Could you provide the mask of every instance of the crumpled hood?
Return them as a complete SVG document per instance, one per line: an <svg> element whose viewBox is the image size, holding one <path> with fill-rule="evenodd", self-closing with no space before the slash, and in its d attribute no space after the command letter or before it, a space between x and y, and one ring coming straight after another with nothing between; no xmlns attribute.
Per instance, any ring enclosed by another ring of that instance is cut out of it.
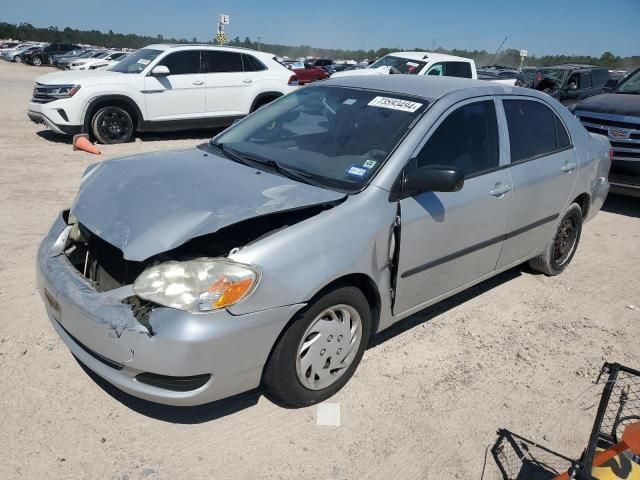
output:
<svg viewBox="0 0 640 480"><path fill-rule="evenodd" d="M640 95L630 94L618 94L608 93L587 98L578 104L575 109L576 112L585 112L604 113L636 117L640 117Z"/></svg>
<svg viewBox="0 0 640 480"><path fill-rule="evenodd" d="M71 210L82 225L104 240L120 249L127 260L141 261L155 255L172 249L196 237L215 232L221 228L253 217L342 199L344 194L299 182L240 164L206 151L195 148L189 150L156 153L129 157L102 162L86 173Z"/></svg>

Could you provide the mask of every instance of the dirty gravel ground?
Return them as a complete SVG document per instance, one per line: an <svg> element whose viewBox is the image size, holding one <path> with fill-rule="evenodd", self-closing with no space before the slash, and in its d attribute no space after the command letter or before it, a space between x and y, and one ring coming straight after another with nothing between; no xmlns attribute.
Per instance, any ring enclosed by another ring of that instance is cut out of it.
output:
<svg viewBox="0 0 640 480"><path fill-rule="evenodd" d="M315 407L297 410L280 409L258 392L200 408L182 410L141 402L91 378L73 358L51 328L34 284L34 263L37 245L59 210L71 204L83 169L98 158L81 152L73 152L68 138L56 136L29 122L25 112L35 78L49 69L0 62L0 393L0 478L138 479L227 478L379 478L480 479L487 446L494 444L499 427L539 442L556 451L576 458L586 443L600 389L592 387L580 401L579 394L588 389L604 359L640 368L640 312L626 307L640 304L640 201L612 196L603 210L584 230L581 244L570 268L560 277L548 278L519 267L403 322L375 338L354 378L330 401L341 403L341 427L317 427ZM172 135L146 135L130 144L102 147L104 159L135 153L191 147L211 135L209 131ZM494 460L487 456L484 479L500 478Z"/></svg>

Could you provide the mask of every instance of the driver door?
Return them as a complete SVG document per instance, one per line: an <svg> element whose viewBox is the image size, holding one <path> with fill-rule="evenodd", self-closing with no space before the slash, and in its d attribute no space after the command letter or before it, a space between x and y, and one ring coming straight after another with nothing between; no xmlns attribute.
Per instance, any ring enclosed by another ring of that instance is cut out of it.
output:
<svg viewBox="0 0 640 480"><path fill-rule="evenodd" d="M507 168L508 156L501 155L498 124L494 99L486 97L457 105L448 111L408 166L418 168L431 165L456 166L465 173L464 187L459 192L427 192L401 200L400 250L397 275L394 315L416 308L494 271L499 257L506 230L511 199L511 178Z"/></svg>

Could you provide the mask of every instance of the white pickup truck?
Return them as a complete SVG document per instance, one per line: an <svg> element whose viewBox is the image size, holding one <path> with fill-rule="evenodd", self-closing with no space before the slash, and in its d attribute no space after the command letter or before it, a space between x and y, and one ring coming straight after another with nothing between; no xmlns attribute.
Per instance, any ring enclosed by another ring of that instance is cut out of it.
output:
<svg viewBox="0 0 640 480"><path fill-rule="evenodd" d="M412 74L417 75L424 75L447 76L477 79L477 74L474 60L467 58L436 53L416 51L412 52L394 52L382 57L365 69L337 72L333 74L332 78L345 76L358 75Z"/></svg>

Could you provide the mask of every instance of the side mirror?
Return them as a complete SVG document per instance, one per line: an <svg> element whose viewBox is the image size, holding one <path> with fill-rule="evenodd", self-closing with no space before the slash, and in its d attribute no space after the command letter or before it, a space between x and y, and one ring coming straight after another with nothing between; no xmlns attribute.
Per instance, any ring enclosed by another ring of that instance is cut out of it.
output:
<svg viewBox="0 0 640 480"><path fill-rule="evenodd" d="M454 167L438 165L433 165L417 169L404 178L402 197L413 196L425 192L455 192L462 189L464 182L464 174L461 169Z"/></svg>
<svg viewBox="0 0 640 480"><path fill-rule="evenodd" d="M577 84L572 82L570 83L569 83L567 88L568 88L569 91L574 91L578 89Z"/></svg>
<svg viewBox="0 0 640 480"><path fill-rule="evenodd" d="M155 67L154 67L151 72L151 76L160 77L165 77L170 75L170 71L168 67L164 65L159 65Z"/></svg>

